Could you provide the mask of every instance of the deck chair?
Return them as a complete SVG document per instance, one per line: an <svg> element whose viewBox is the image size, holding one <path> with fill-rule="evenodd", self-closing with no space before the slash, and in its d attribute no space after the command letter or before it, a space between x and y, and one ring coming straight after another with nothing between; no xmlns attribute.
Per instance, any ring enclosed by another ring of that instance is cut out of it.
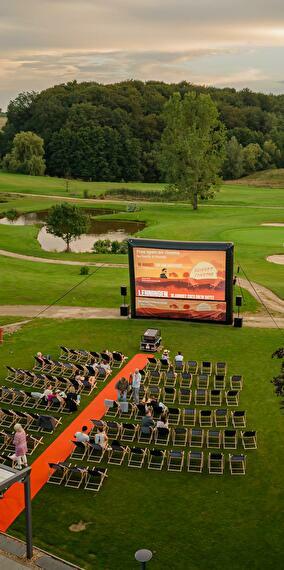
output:
<svg viewBox="0 0 284 570"><path fill-rule="evenodd" d="M148 384L150 388L151 385L158 386L159 386L162 377L160 371L155 369L156 370L151 370L149 373L148 380Z"/></svg>
<svg viewBox="0 0 284 570"><path fill-rule="evenodd" d="M240 375L232 375L230 378L230 384L231 390L242 390L243 386L243 377Z"/></svg>
<svg viewBox="0 0 284 570"><path fill-rule="evenodd" d="M158 360L154 357L148 357L148 359L147 366L148 370L155 370L158 366Z"/></svg>
<svg viewBox="0 0 284 570"><path fill-rule="evenodd" d="M108 462L109 464L122 465L126 455L129 453L129 447L127 446L122 446L118 440L114 440L111 444L109 454Z"/></svg>
<svg viewBox="0 0 284 570"><path fill-rule="evenodd" d="M27 412L21 411L17 411L18 420L24 428L25 429L29 429L30 424L32 423L32 419L31 415Z"/></svg>
<svg viewBox="0 0 284 570"><path fill-rule="evenodd" d="M44 433L49 433L49 434L53 433L58 426L61 422L61 417L59 418L55 418L54 416L44 415L38 415L38 424L41 432Z"/></svg>
<svg viewBox="0 0 284 570"><path fill-rule="evenodd" d="M161 470L163 467L165 459L166 451L161 450L157 449L149 449L148 452L148 460L147 465L148 469L155 470Z"/></svg>
<svg viewBox="0 0 284 570"><path fill-rule="evenodd" d="M164 387L163 392L163 402L166 404L172 404L175 402L176 396L176 392L175 388L171 387Z"/></svg>
<svg viewBox="0 0 284 570"><path fill-rule="evenodd" d="M234 455L230 454L229 457L229 463L230 471L231 475L245 475L246 471L246 456L242 454L238 455Z"/></svg>
<svg viewBox="0 0 284 570"><path fill-rule="evenodd" d="M224 430L223 437L223 445L224 449L236 449L238 441L237 432L236 430Z"/></svg>
<svg viewBox="0 0 284 570"><path fill-rule="evenodd" d="M216 374L214 377L213 385L215 390L224 390L226 386L226 379L225 375L221 374Z"/></svg>
<svg viewBox="0 0 284 570"><path fill-rule="evenodd" d="M216 449L220 449L222 441L222 433L220 430L210 429L209 429L207 433L207 441L206 441L208 449L212 448Z"/></svg>
<svg viewBox="0 0 284 570"><path fill-rule="evenodd" d="M218 427L227 427L228 425L228 410L226 409L217 409L215 410L214 411L214 418L215 426Z"/></svg>
<svg viewBox="0 0 284 570"><path fill-rule="evenodd" d="M202 429L196 428L191 428L189 431L189 447L194 447L201 448L203 447L204 437L204 432Z"/></svg>
<svg viewBox="0 0 284 570"><path fill-rule="evenodd" d="M31 398L30 393L23 391L25 390L14 389L14 396L13 405L24 407L25 407L25 405L28 401Z"/></svg>
<svg viewBox="0 0 284 570"><path fill-rule="evenodd" d="M119 401L118 404L118 409L119 407L118 414L119 418L124 419L122 418L126 418L130 419L135 414L136 410L136 405L133 403L129 402Z"/></svg>
<svg viewBox="0 0 284 570"><path fill-rule="evenodd" d="M197 388L200 389L208 389L209 385L209 375L204 373L203 374L199 374L197 377Z"/></svg>
<svg viewBox="0 0 284 570"><path fill-rule="evenodd" d="M198 473L202 473L203 469L204 461L204 456L203 451L189 451L187 461L187 471L189 472Z"/></svg>
<svg viewBox="0 0 284 570"><path fill-rule="evenodd" d="M69 467L72 464L64 462L60 462L62 463L48 463L49 467L49 477L47 482L51 484L60 485L65 481Z"/></svg>
<svg viewBox="0 0 284 570"><path fill-rule="evenodd" d="M72 439L72 443L74 444L74 448L70 456L70 459L73 460L83 460L85 457L87 453L87 445L82 442L73 441Z"/></svg>
<svg viewBox="0 0 284 570"><path fill-rule="evenodd" d="M200 366L201 374L205 374L210 375L212 374L212 362L208 361L202 361Z"/></svg>
<svg viewBox="0 0 284 570"><path fill-rule="evenodd" d="M183 468L184 460L184 451L170 450L167 454L167 470L170 471L181 472Z"/></svg>
<svg viewBox="0 0 284 570"><path fill-rule="evenodd" d="M198 366L198 365L197 361L193 360L189 360L186 365L187 370L190 374L194 375L197 374Z"/></svg>
<svg viewBox="0 0 284 570"><path fill-rule="evenodd" d="M221 406L222 404L222 391L218 389L212 389L214 390L209 390L209 402L210 406Z"/></svg>
<svg viewBox="0 0 284 570"><path fill-rule="evenodd" d="M139 427L137 438L137 440L139 443L150 444L152 440L153 436L153 430L150 426L147 431L146 433L145 429L143 432Z"/></svg>
<svg viewBox="0 0 284 570"><path fill-rule="evenodd" d="M170 387L174 388L176 384L176 374L174 371L170 370L166 372L164 377L165 379L165 387Z"/></svg>
<svg viewBox="0 0 284 570"><path fill-rule="evenodd" d="M200 427L211 427L213 424L213 411L211 410L200 410L199 413L199 423Z"/></svg>
<svg viewBox="0 0 284 570"><path fill-rule="evenodd" d="M83 467L74 466L74 467L69 468L66 476L65 485L67 487L78 488L84 483L85 483L87 475L87 468Z"/></svg>
<svg viewBox="0 0 284 570"><path fill-rule="evenodd" d="M99 445L95 443L91 440L88 445L87 448L87 460L92 463L100 463L104 457L106 450Z"/></svg>
<svg viewBox="0 0 284 570"><path fill-rule="evenodd" d="M191 403L191 399L192 395L191 389L189 388L180 387L178 394L178 400L179 404L188 405Z"/></svg>
<svg viewBox="0 0 284 570"><path fill-rule="evenodd" d="M231 414L232 424L234 428L245 428L246 426L246 413L245 411L235 410L236 411L231 411Z"/></svg>
<svg viewBox="0 0 284 570"><path fill-rule="evenodd" d="M140 419L146 415L146 408L145 404L141 403L137 404L136 403L136 408L135 419Z"/></svg>
<svg viewBox="0 0 284 570"><path fill-rule="evenodd" d="M168 428L162 428L156 427L154 430L154 440L156 445L161 445L166 446L169 444L170 434L170 429Z"/></svg>
<svg viewBox="0 0 284 570"><path fill-rule="evenodd" d="M196 409L194 408L184 408L182 414L182 422L183 426L188 427L194 427L196 423Z"/></svg>
<svg viewBox="0 0 284 570"><path fill-rule="evenodd" d="M112 367L115 368L120 368L125 360L125 357L119 352L114 351L112 354L113 356Z"/></svg>
<svg viewBox="0 0 284 570"><path fill-rule="evenodd" d="M224 472L224 455L221 453L209 453L208 460L208 468L209 474L223 474Z"/></svg>
<svg viewBox="0 0 284 570"><path fill-rule="evenodd" d="M27 403L26 408L33 409L41 411L46 411L49 407L49 403L45 397L44 396L38 400L36 400L32 401L32 397ZM32 405L33 402L33 407Z"/></svg>
<svg viewBox="0 0 284 570"><path fill-rule="evenodd" d="M110 440L116 439L120 439L121 430L122 426L121 424L115 421L106 421L106 424L107 434Z"/></svg>
<svg viewBox="0 0 284 570"><path fill-rule="evenodd" d="M256 449L257 447L257 432L255 431L242 431L241 434L242 446L243 444L244 449Z"/></svg>
<svg viewBox="0 0 284 570"><path fill-rule="evenodd" d="M121 438L120 436L121 441L133 442L135 440L139 427L137 424L129 423L123 423L122 425Z"/></svg>
<svg viewBox="0 0 284 570"><path fill-rule="evenodd" d="M30 455L36 450L38 446L44 443L42 437L38 438L35 437L29 434L27 434L27 439L26 437L28 451L27 452L28 455Z"/></svg>
<svg viewBox="0 0 284 570"><path fill-rule="evenodd" d="M107 477L107 468L101 468L97 469L96 467L94 468L87 468L86 479L85 485L84 488L86 490L97 492L100 490L104 481Z"/></svg>
<svg viewBox="0 0 284 570"><path fill-rule="evenodd" d="M17 368L13 367L7 365L6 367L8 371L8 373L5 379L5 381L8 381L15 382L19 384L24 380L25 376L25 371L22 370Z"/></svg>
<svg viewBox="0 0 284 570"><path fill-rule="evenodd" d="M107 370L99 366L98 366L96 379L101 382L105 382L109 375L111 375L112 371L111 370Z"/></svg>
<svg viewBox="0 0 284 570"><path fill-rule="evenodd" d="M216 362L215 367L215 374L218 375L224 375L225 377L227 370L227 364L226 362L222 362L218 361L220 362Z"/></svg>
<svg viewBox="0 0 284 570"><path fill-rule="evenodd" d="M5 429L6 428L10 428L16 423L17 423L18 416L16 412L12 410L1 409L0 420L0 427Z"/></svg>
<svg viewBox="0 0 284 570"><path fill-rule="evenodd" d="M161 394L161 389L156 385L149 385L148 388L148 394L149 398L154 398L158 400L160 400Z"/></svg>
<svg viewBox="0 0 284 570"><path fill-rule="evenodd" d="M32 420L29 426L29 431L31 431L35 433L39 432L41 428L40 425L39 420L40 416L38 413L30 412L30 414L29 414L32 419Z"/></svg>
<svg viewBox="0 0 284 570"><path fill-rule="evenodd" d="M0 401L4 403L12 404L14 401L15 397L15 393L13 388L8 388L4 386L3 385L0 389Z"/></svg>
<svg viewBox="0 0 284 570"><path fill-rule="evenodd" d="M130 453L128 461L128 467L137 468L142 468L143 465L147 454L147 448L134 447L130 449Z"/></svg>
<svg viewBox="0 0 284 570"><path fill-rule="evenodd" d="M172 430L172 436L173 446L180 447L185 447L187 443L188 437L188 431L186 427L173 427Z"/></svg>
<svg viewBox="0 0 284 570"><path fill-rule="evenodd" d="M169 407L168 410L168 418L169 424L174 425L178 425L180 421L181 411L181 409L176 407Z"/></svg>
<svg viewBox="0 0 284 570"><path fill-rule="evenodd" d="M207 405L208 397L208 391L205 389L196 389L195 392L195 405Z"/></svg>
<svg viewBox="0 0 284 570"><path fill-rule="evenodd" d="M191 373L185 371L181 373L180 382L180 388L191 388L192 382L192 377Z"/></svg>
<svg viewBox="0 0 284 570"><path fill-rule="evenodd" d="M160 359L160 361L159 368L162 373L164 373L168 371L169 369L170 363L165 359L166 360Z"/></svg>
<svg viewBox="0 0 284 570"><path fill-rule="evenodd" d="M183 361L174 361L174 368L175 372L179 374L179 375L184 371L185 365Z"/></svg>
<svg viewBox="0 0 284 570"><path fill-rule="evenodd" d="M71 360L72 358L72 354L70 350L66 347L64 346L60 346L60 350L61 350L59 358L61 359L59 360Z"/></svg>
<svg viewBox="0 0 284 570"><path fill-rule="evenodd" d="M228 407L234 406L238 406L239 404L239 392L236 390L230 390L226 392L225 391L226 402Z"/></svg>
<svg viewBox="0 0 284 570"><path fill-rule="evenodd" d="M106 417L113 418L117 417L119 409L119 407L116 401L115 400L105 399L104 401L104 405L106 409L105 416Z"/></svg>

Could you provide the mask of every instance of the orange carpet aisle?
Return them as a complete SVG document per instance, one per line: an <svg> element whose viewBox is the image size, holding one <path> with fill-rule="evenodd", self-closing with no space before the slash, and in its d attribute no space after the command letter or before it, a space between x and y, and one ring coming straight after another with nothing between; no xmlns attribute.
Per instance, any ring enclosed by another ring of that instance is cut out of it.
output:
<svg viewBox="0 0 284 570"><path fill-rule="evenodd" d="M119 378L123 376L129 377L129 374L137 368L142 369L145 365L148 358L146 354L137 354L131 359L92 401L51 444L32 464L31 479L31 493L33 498L39 491L47 481L49 472L48 463L64 461L68 458L72 450L72 440L75 432L80 430L83 425L87 425L90 429L93 425L89 419L100 419L105 414L104 399L116 399L116 394L115 385ZM0 502L0 531L5 532L21 512L24 508L24 489L22 483L16 483L6 491L4 498Z"/></svg>

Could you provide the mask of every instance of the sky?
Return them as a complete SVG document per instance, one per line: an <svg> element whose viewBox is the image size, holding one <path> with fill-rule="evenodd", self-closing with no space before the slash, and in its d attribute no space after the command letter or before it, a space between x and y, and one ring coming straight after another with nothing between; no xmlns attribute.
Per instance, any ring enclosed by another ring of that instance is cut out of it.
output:
<svg viewBox="0 0 284 570"><path fill-rule="evenodd" d="M5 110L9 100L22 91L39 91L53 85L74 80L110 83L127 79L158 80L169 82L183 81L220 87L230 86L239 89L246 87L256 91L284 93L284 0L67 0L0 0L0 108Z"/></svg>

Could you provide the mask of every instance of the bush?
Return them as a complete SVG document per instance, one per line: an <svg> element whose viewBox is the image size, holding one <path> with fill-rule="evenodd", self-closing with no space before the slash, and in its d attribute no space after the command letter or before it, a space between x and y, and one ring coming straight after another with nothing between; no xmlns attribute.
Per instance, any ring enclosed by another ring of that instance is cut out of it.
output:
<svg viewBox="0 0 284 570"><path fill-rule="evenodd" d="M90 267L88 266L82 266L80 269L80 275L88 275L90 271Z"/></svg>
<svg viewBox="0 0 284 570"><path fill-rule="evenodd" d="M4 217L5 217L10 221L15 221L19 215L19 212L15 209L13 208L5 212L3 212Z"/></svg>
<svg viewBox="0 0 284 570"><path fill-rule="evenodd" d="M89 192L86 188L83 192L83 197L86 199L90 198L89 197Z"/></svg>
<svg viewBox="0 0 284 570"><path fill-rule="evenodd" d="M121 242L114 240L116 241L111 242L111 241L107 239L105 240L99 240L94 243L93 250L95 254L107 254L105 253L114 254L123 254L127 253L128 249L128 245L127 240L125 240Z"/></svg>

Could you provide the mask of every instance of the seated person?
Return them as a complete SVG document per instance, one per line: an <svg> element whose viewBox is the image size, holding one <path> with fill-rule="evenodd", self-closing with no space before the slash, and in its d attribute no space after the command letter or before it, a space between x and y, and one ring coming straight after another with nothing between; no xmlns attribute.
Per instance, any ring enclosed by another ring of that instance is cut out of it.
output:
<svg viewBox="0 0 284 570"><path fill-rule="evenodd" d="M150 408L149 407L146 411L146 415L142 418L141 423L141 433L146 435L150 434L152 429L154 428L155 424L152 414L152 412Z"/></svg>
<svg viewBox="0 0 284 570"><path fill-rule="evenodd" d="M105 429L103 425L102 427L98 427L98 430L96 434L95 433L94 443L98 445L103 449L107 449L108 445L108 437L105 431Z"/></svg>
<svg viewBox="0 0 284 570"><path fill-rule="evenodd" d="M74 436L76 441L76 442L87 443L89 442L90 438L88 434L87 435L88 428L85 424L83 427L82 425L81 431L76 432Z"/></svg>
<svg viewBox="0 0 284 570"><path fill-rule="evenodd" d="M179 350L175 357L175 359L174 357L175 363L182 363L184 359L184 358L181 352Z"/></svg>
<svg viewBox="0 0 284 570"><path fill-rule="evenodd" d="M99 362L98 368L99 370L102 369L106 371L106 372L110 372L111 370L110 364L106 361L105 360L100 363Z"/></svg>
<svg viewBox="0 0 284 570"><path fill-rule="evenodd" d="M78 410L78 406L80 402L80 398L76 393L75 388L72 386L71 386L68 391L66 397L66 404L70 412L74 412Z"/></svg>
<svg viewBox="0 0 284 570"><path fill-rule="evenodd" d="M156 424L156 427L159 428L169 428L169 426L168 417L166 413L162 413L159 419Z"/></svg>
<svg viewBox="0 0 284 570"><path fill-rule="evenodd" d="M57 389L55 392L55 397L58 401L61 404L65 405L66 403L67 396L65 392L62 390Z"/></svg>
<svg viewBox="0 0 284 570"><path fill-rule="evenodd" d="M169 350L165 349L162 354L161 357L161 363L164 364L168 364L170 363L169 354Z"/></svg>
<svg viewBox="0 0 284 570"><path fill-rule="evenodd" d="M153 412L156 417L161 415L163 413L167 412L168 410L167 406L161 402L157 402L159 401L155 398L149 398L146 402L146 409L147 409L152 406Z"/></svg>
<svg viewBox="0 0 284 570"><path fill-rule="evenodd" d="M104 360L108 363L109 363L113 360L113 356L111 352L106 349L105 350L101 352L101 355L103 359Z"/></svg>

